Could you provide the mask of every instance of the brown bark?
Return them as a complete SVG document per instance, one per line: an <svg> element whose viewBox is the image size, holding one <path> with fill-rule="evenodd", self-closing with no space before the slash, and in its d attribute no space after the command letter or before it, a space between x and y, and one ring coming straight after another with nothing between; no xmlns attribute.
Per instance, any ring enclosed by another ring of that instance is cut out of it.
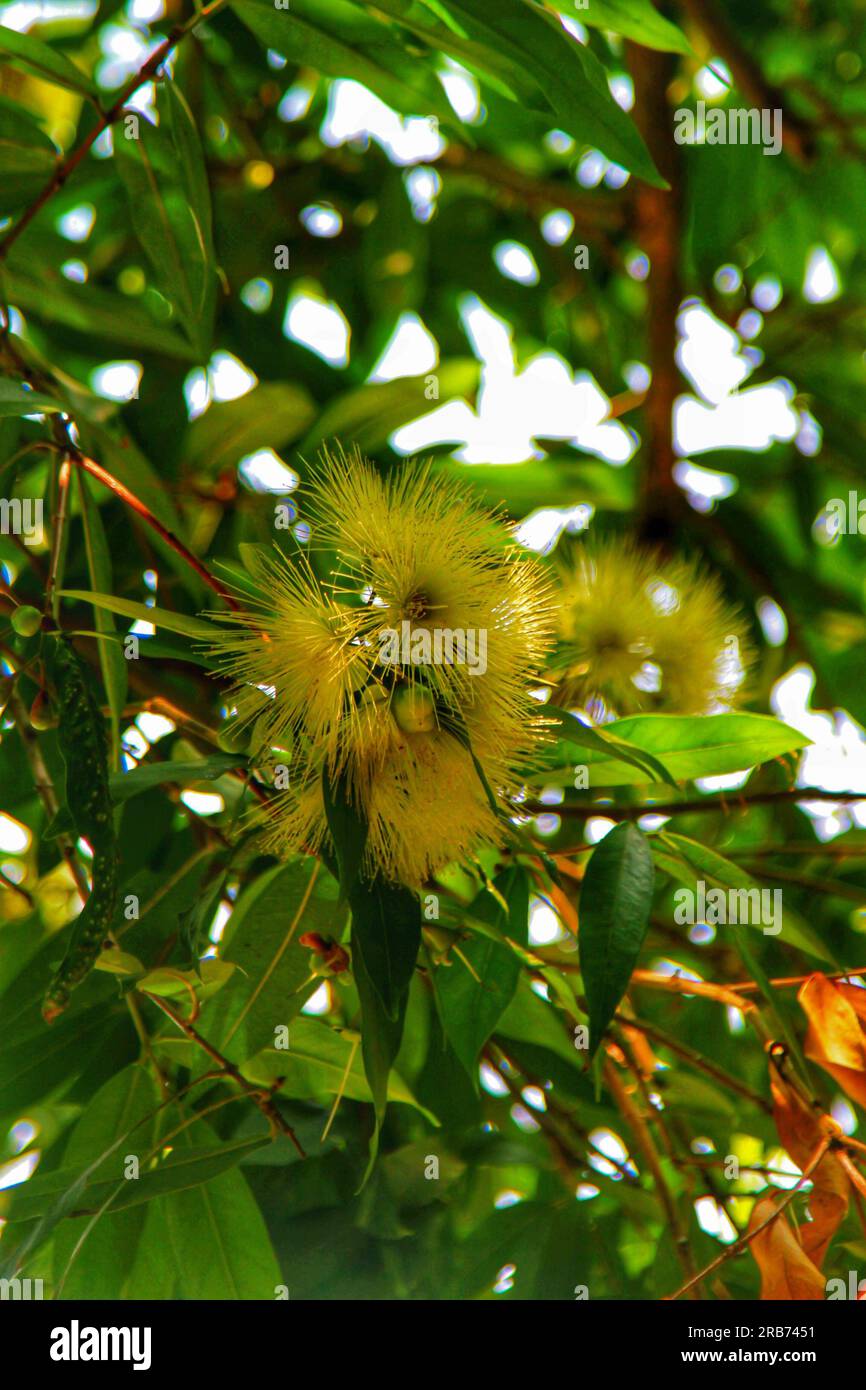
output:
<svg viewBox="0 0 866 1390"><path fill-rule="evenodd" d="M666 92L678 66L678 58L631 44L626 47L635 90L635 119L658 168L670 186L666 191L635 180L634 224L637 241L650 260L647 342L652 381L645 403L645 464L642 482L640 533L645 540L664 543L669 539L684 501L674 479L673 405L682 388L676 364L677 318L682 297L681 260L683 197L680 152L673 138L673 115Z"/></svg>

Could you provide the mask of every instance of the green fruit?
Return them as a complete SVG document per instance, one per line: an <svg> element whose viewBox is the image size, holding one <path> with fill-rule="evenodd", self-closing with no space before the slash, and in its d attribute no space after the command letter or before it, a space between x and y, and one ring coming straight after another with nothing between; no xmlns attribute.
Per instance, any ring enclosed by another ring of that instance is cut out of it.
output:
<svg viewBox="0 0 866 1390"><path fill-rule="evenodd" d="M40 692L33 701L29 713L29 721L33 729L37 731L44 731L55 726L57 722L53 714L50 702L44 692Z"/></svg>
<svg viewBox="0 0 866 1390"><path fill-rule="evenodd" d="M24 637L30 637L40 630L42 622L42 616L36 608L30 605L21 605L14 610L11 619L12 626L17 635Z"/></svg>
<svg viewBox="0 0 866 1390"><path fill-rule="evenodd" d="M437 726L435 702L429 692L417 686L403 686L392 695L391 708L396 724L404 733L423 733L433 731Z"/></svg>
<svg viewBox="0 0 866 1390"><path fill-rule="evenodd" d="M249 749L250 741L250 731L249 726L239 726L236 720L229 720L224 724L217 737L218 746L224 752L231 754L243 754Z"/></svg>

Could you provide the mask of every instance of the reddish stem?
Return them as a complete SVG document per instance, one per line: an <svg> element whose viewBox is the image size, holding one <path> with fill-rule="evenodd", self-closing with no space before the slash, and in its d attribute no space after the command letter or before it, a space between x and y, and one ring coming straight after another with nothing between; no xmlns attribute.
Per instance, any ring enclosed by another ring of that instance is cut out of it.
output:
<svg viewBox="0 0 866 1390"><path fill-rule="evenodd" d="M89 473L118 496L143 518L147 523L198 575L233 611L239 611L240 606L224 586L170 529L164 526L148 507L119 480L92 459L76 451L74 458Z"/></svg>

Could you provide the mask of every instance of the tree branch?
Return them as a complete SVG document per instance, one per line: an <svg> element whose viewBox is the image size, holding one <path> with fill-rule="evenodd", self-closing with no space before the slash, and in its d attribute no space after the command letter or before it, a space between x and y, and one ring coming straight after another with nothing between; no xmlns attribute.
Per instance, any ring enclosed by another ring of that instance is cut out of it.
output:
<svg viewBox="0 0 866 1390"><path fill-rule="evenodd" d="M45 205L65 184L102 134L124 114L125 105L138 89L157 74L158 70L177 45L200 24L218 12L228 0L212 0L202 10L183 23L175 26L162 43L127 84L110 108L102 113L94 128L75 151L59 163L51 177L36 198L0 240L0 263L6 258L12 246Z"/></svg>
<svg viewBox="0 0 866 1390"><path fill-rule="evenodd" d="M649 815L673 815L709 811L720 811L730 815L733 810L727 798L706 796L698 799L652 803L619 807L598 802L574 806L555 806L539 803L524 804L520 809L534 815L553 812L565 819L587 820L598 817L619 821L637 819ZM834 792L812 787L803 787L753 793L747 797L739 797L736 809L745 814L752 806L782 802L816 802L834 804L850 804L866 801L866 792ZM588 846L579 846L574 849L565 848L556 850L557 855L568 855Z"/></svg>

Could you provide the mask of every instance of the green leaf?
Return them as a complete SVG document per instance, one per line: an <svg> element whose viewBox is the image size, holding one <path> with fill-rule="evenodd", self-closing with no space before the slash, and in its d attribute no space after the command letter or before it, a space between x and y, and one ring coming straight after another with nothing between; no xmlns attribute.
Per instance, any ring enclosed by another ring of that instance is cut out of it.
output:
<svg viewBox="0 0 866 1390"><path fill-rule="evenodd" d="M678 790L677 782L658 759L638 748L631 747L623 739L610 733L616 725L605 726L604 732L585 724L574 716L553 706L546 705L542 707L543 717L553 719L567 742L592 751L598 756L607 760L613 758L652 775L653 780L663 780Z"/></svg>
<svg viewBox="0 0 866 1390"><path fill-rule="evenodd" d="M0 96L0 216L9 213L38 197L57 168L58 154L54 143L24 109Z"/></svg>
<svg viewBox="0 0 866 1390"><path fill-rule="evenodd" d="M315 417L316 409L310 396L302 387L282 382L261 382L252 390L234 400L215 403L192 423L187 434L185 452L191 467L213 475L226 468L233 468L246 455L266 447L278 451L299 437Z"/></svg>
<svg viewBox="0 0 866 1390"><path fill-rule="evenodd" d="M0 24L0 53L5 53L21 66L46 81L85 95L96 95L97 89L89 77L61 52L29 33L20 33Z"/></svg>
<svg viewBox="0 0 866 1390"><path fill-rule="evenodd" d="M234 973L234 965L219 958L208 957L196 962L197 969L179 970L175 968L158 967L137 981L137 987L141 992L164 998L176 997L189 999L191 989L195 990L200 1000L220 990ZM182 1044L189 1040L173 1038L168 1039L162 1038L161 1044L168 1042Z"/></svg>
<svg viewBox="0 0 866 1390"><path fill-rule="evenodd" d="M350 438L363 450L374 450L383 446L394 431L452 398L474 395L479 380L480 366L474 359L457 359L437 365L439 399L431 400L425 393L430 389L427 376L406 377L390 382L372 383L335 397L326 407L300 445L299 452L302 457L333 438Z"/></svg>
<svg viewBox="0 0 866 1390"><path fill-rule="evenodd" d="M634 503L633 477L626 469L611 469L609 465L588 456L552 456L516 464L465 464L449 456L434 458L433 471L463 482L470 481L478 497L494 508L505 505L513 518L521 520L538 506L540 498L548 506L573 506L576 498L593 504L600 509L625 513Z"/></svg>
<svg viewBox="0 0 866 1390"><path fill-rule="evenodd" d="M169 1252L177 1271L178 1295L186 1300L273 1300L282 1277L263 1218L243 1173L233 1166L233 1171L224 1171L204 1184L174 1192L162 1203L169 1242ZM215 1134L204 1121L199 1121L176 1137L178 1159L196 1153L194 1146L214 1142ZM246 1141L247 1155L266 1140Z"/></svg>
<svg viewBox="0 0 866 1390"><path fill-rule="evenodd" d="M133 228L161 286L171 303L200 362L209 357L215 299L215 271L209 223L201 223L205 215L203 174L199 168L188 166L194 149L185 103L168 95L164 84L159 85L157 104L161 123L154 127L145 117L138 118L137 137L128 137L119 127L115 142L115 165L126 187Z"/></svg>
<svg viewBox="0 0 866 1390"><path fill-rule="evenodd" d="M20 994L19 983L14 981L3 1001L2 1047L0 1051L0 1114L23 1111L48 1094L90 1061L107 1042L116 1025L116 1020L103 1003L72 1010L48 1030L30 999L16 1011L17 1000L10 997L11 993ZM44 990L47 966L43 952L34 964L42 966L37 985L37 999ZM63 952L59 941L48 943L56 961ZM36 1031L31 1030L30 1022L33 1017L40 1019Z"/></svg>
<svg viewBox="0 0 866 1390"><path fill-rule="evenodd" d="M769 716L749 713L730 713L704 716L653 714L631 716L604 726L604 737L629 745L631 752L644 759L651 757L667 769L668 777L680 781L743 770L800 750L811 742L808 738L780 721ZM590 781L593 786L612 786L642 783L651 779L632 766L626 766L598 750L588 748L583 760L590 769Z"/></svg>
<svg viewBox="0 0 866 1390"><path fill-rule="evenodd" d="M171 1248L166 1217L166 1199L156 1197L145 1207L143 1228L138 1239L131 1264L127 1269L123 1290L125 1299L131 1301L168 1301L174 1297L177 1275L174 1263L166 1258L166 1252Z"/></svg>
<svg viewBox="0 0 866 1390"><path fill-rule="evenodd" d="M387 1017L395 1022L405 1006L405 998L414 970L420 944L420 908L417 895L406 888L388 883L380 877L372 881L364 880L356 883L349 896L352 913L352 946L362 954L368 974Z"/></svg>
<svg viewBox="0 0 866 1390"><path fill-rule="evenodd" d="M77 1134L73 1136L74 1154L78 1161L49 1174L40 1172L26 1184L12 1191L12 1208L7 1218L13 1223L19 1220L18 1211L23 1206L21 1221L37 1221L28 1230L22 1244L11 1251L8 1259L0 1263L0 1277L14 1276L46 1241L63 1219L70 1219L77 1203L82 1200L88 1181L99 1172L111 1177L111 1186L115 1188L125 1182L118 1152L125 1141L132 1142L144 1125L148 1113L149 1088L152 1084L142 1068L124 1070L100 1091L84 1119L80 1146ZM25 1198L37 1209L33 1212L24 1203Z"/></svg>
<svg viewBox="0 0 866 1390"><path fill-rule="evenodd" d="M203 1009L198 1027L208 1039L232 1060L244 1061L275 1040L275 1030L291 1023L321 981L312 974L310 953L298 940L307 931L339 937L348 914L337 905L337 884L315 860L303 858L262 872L240 898L228 925L222 951L223 960L238 967L228 986Z"/></svg>
<svg viewBox="0 0 866 1390"><path fill-rule="evenodd" d="M91 1178L125 1179L125 1167L130 1154L143 1159L153 1144L155 1112L160 1099L153 1079L140 1063L121 1069L97 1093L74 1128L64 1153L64 1165L86 1171L101 1154L109 1155L92 1171ZM135 1207L110 1219L103 1217L92 1227L76 1254L76 1247L92 1222L90 1217L76 1217L62 1221L54 1236L53 1251L55 1286L63 1279L63 1298L116 1299L123 1296L124 1283L145 1222L145 1209Z"/></svg>
<svg viewBox="0 0 866 1390"><path fill-rule="evenodd" d="M113 774L109 782L112 798L116 805L157 786L170 783L185 784L201 780L211 781L243 766L245 761L242 756L226 754L214 754L197 761L185 760L144 763L126 772Z"/></svg>
<svg viewBox="0 0 866 1390"><path fill-rule="evenodd" d="M66 1166L29 1180L16 1195L7 1218L11 1224L39 1219L51 1210L57 1202L64 1205L63 1215L93 1214L111 1197L109 1211L118 1212L158 1197L207 1183L269 1141L268 1136L258 1135L200 1147L178 1144L154 1168L142 1169L137 1180L127 1180L121 1173L110 1178L92 1176L80 1187L80 1170Z"/></svg>
<svg viewBox="0 0 866 1390"><path fill-rule="evenodd" d="M451 947L448 960L439 963L432 974L443 1029L453 1048L474 1084L478 1086L477 1057L515 994L521 971L521 958L509 947L479 933ZM489 899L503 919L505 915L495 900ZM486 904L478 903L473 910L477 915Z"/></svg>
<svg viewBox="0 0 866 1390"><path fill-rule="evenodd" d="M182 177L183 188L188 198L208 258L212 261L215 255L213 239L211 197L204 156L198 131L187 100L176 81L165 81L158 88L158 108L161 121L169 128Z"/></svg>
<svg viewBox="0 0 866 1390"><path fill-rule="evenodd" d="M579 949L581 970L590 1019L590 1058L594 1055L629 983L648 927L652 901L654 876L652 855L645 836L632 824L620 824L607 834L592 853L582 883L579 906Z"/></svg>
<svg viewBox="0 0 866 1390"><path fill-rule="evenodd" d="M348 0L292 0L290 9L276 8L271 0L231 0L231 6L263 45L285 56L291 62L315 69L327 76L353 79L375 92L381 99L404 114L430 114L450 124L456 124L454 114L441 92L426 80L426 68L410 57L395 39L393 25L380 23L378 17Z"/></svg>
<svg viewBox="0 0 866 1390"><path fill-rule="evenodd" d="M562 14L587 26L617 33L646 47L660 51L692 54L692 48L682 31L657 11L649 0L588 0L587 4L576 8L565 0L553 0L554 7Z"/></svg>
<svg viewBox="0 0 866 1390"><path fill-rule="evenodd" d="M597 147L607 156L657 187L666 187L637 128L611 95L603 66L588 49L568 34L550 14L523 0L448 0L448 7L465 29L514 61L521 61L538 86L540 100L551 108L566 131L582 144Z"/></svg>
<svg viewBox="0 0 866 1390"><path fill-rule="evenodd" d="M86 429L86 447L107 469L148 507L166 528L182 538L185 534L184 522L170 493L167 481L136 446L127 432L118 436L89 420ZM200 578L192 573L188 565L158 534L153 533L153 544L160 548L188 589L198 594L202 586ZM98 489L96 495L107 500L115 496L109 488L90 475L89 481ZM175 334L174 342L183 342Z"/></svg>
<svg viewBox="0 0 866 1390"><path fill-rule="evenodd" d="M734 1098L714 1082L706 1077L671 1070L658 1077L659 1091L663 1098L666 1110L678 1110L718 1116L729 1122L736 1118L738 1107Z"/></svg>
<svg viewBox="0 0 866 1390"><path fill-rule="evenodd" d="M680 834L665 831L653 840L653 853L656 863L686 887L695 889L696 877L704 879L709 886L738 890L760 890L759 882L739 866L714 850ZM835 958L818 934L800 917L785 906L783 901L782 929L776 938L822 960L837 964ZM762 931L762 923L750 923Z"/></svg>
<svg viewBox="0 0 866 1390"><path fill-rule="evenodd" d="M177 613L157 607L149 607L143 603L120 598L112 594L85 590L70 589L60 591L62 597L85 602L129 618L135 621L143 621L194 639L214 641L219 638L221 630L217 625L200 618Z"/></svg>
<svg viewBox="0 0 866 1390"><path fill-rule="evenodd" d="M229 772L244 766L244 758L226 754L215 754L197 761L190 760L144 763L128 771L116 772L109 777L109 789L114 806L161 785L176 784L186 785L192 782L215 780ZM67 809L62 807L51 820L43 833L44 839L49 840L60 834L67 834L75 828Z"/></svg>
<svg viewBox="0 0 866 1390"><path fill-rule="evenodd" d="M356 1101L371 1102L373 1095L364 1071L360 1040L357 1035L349 1036L320 1020L299 1016L289 1029L289 1044L287 1049L267 1048L250 1059L242 1068L244 1075L254 1083L269 1085L280 1077L280 1093L295 1099L323 1102L337 1094ZM387 1100L413 1105L432 1120L400 1076L392 1070L388 1079Z"/></svg>
<svg viewBox="0 0 866 1390"><path fill-rule="evenodd" d="M425 14L407 0L377 0L376 9L385 13L413 35L428 44L433 54L445 52L491 82L495 89L514 100L527 86L525 71L512 58L494 50L487 44L476 42L457 32L454 26L438 22L435 13Z"/></svg>
<svg viewBox="0 0 866 1390"><path fill-rule="evenodd" d="M41 268L39 274L29 273L19 264L4 269L8 298L40 321L72 329L87 338L121 343L131 351L164 353L171 358L189 361L196 360L196 352L181 334L155 320L145 307L98 285L75 286L48 267Z"/></svg>
<svg viewBox="0 0 866 1390"><path fill-rule="evenodd" d="M362 1179L361 1187L368 1179L376 1162L380 1129L384 1120L388 1099L390 1074L401 1044L405 1019L405 1009L408 1003L408 990L403 1003L403 1009L396 1019L389 1018L382 1005L381 999L368 972L361 949L354 947L352 972L361 1007L362 1027L362 1052L365 1072L373 1101L375 1120L367 1168Z"/></svg>
<svg viewBox="0 0 866 1390"><path fill-rule="evenodd" d="M17 382L5 378L0 380L0 418L9 417L21 417L32 414L61 411L63 407L59 401L29 389Z"/></svg>
<svg viewBox="0 0 866 1390"><path fill-rule="evenodd" d="M513 864L497 873L491 886L499 898L489 891L484 896L479 895L471 909L476 919L490 922L507 938L524 947L528 946L530 884L527 871L518 864ZM503 911L499 899L507 905L507 913Z"/></svg>
<svg viewBox="0 0 866 1390"><path fill-rule="evenodd" d="M387 1105L389 1076L401 1042L411 980L419 950L421 933L420 907L417 895L406 889L378 878L373 882L358 881L350 896L352 915L352 971L361 1006L363 1060L375 1108L375 1128L364 1182L369 1176L376 1158L379 1133Z"/></svg>

